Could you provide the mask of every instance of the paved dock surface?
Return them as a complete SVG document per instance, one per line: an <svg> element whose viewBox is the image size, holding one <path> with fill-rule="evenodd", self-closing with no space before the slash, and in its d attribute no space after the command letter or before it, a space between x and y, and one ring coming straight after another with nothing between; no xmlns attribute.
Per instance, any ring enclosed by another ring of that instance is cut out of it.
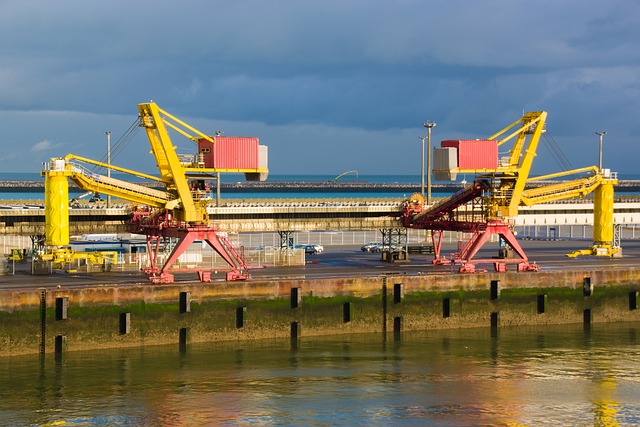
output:
<svg viewBox="0 0 640 427"><path fill-rule="evenodd" d="M307 264L303 266L287 266L269 267L251 270L253 280L307 279L337 277L439 274L437 275L459 274L449 266L434 266L431 262L433 255L411 255L411 263L393 263L381 262L381 254L362 252L359 246L325 246L324 253L306 256ZM618 258L590 257L567 258L565 254L588 247L591 243L587 241L566 240L554 241L522 240L520 243L528 255L530 261L538 263L541 271L568 270L628 269L640 267L640 241L623 241L623 256ZM0 276L0 290L32 289L36 288L79 287L119 285L123 286L148 283L147 276L140 272L78 273L70 273L59 271L46 275L32 275L28 273L28 265L17 265L15 275L9 274ZM197 281L196 271L192 273L175 273L176 283L188 283ZM477 258L487 259L497 255L497 245L490 245L480 251ZM456 249L452 244L445 244L443 248L442 254L448 254ZM224 273L220 271L213 279L223 281ZM478 267L492 271L492 265L478 265ZM516 265L510 264L507 270L514 271Z"/></svg>

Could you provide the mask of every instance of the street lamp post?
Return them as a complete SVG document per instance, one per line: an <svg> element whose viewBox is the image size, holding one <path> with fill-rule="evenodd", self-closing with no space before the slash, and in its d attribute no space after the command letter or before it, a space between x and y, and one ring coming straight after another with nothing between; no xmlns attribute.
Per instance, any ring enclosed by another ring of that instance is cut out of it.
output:
<svg viewBox="0 0 640 427"><path fill-rule="evenodd" d="M602 157L603 147L603 136L607 134L607 132L595 132L599 137L599 170L602 171L603 163Z"/></svg>
<svg viewBox="0 0 640 427"><path fill-rule="evenodd" d="M107 136L107 166L108 164L107 173L107 177L110 178L111 176L111 167L110 169L111 161L111 141L110 143L111 132L109 131L104 132ZM107 197L107 208L111 207L110 206L111 197L109 194Z"/></svg>
<svg viewBox="0 0 640 427"><path fill-rule="evenodd" d="M436 122L428 120L423 123L423 127L427 128L428 132L427 137L428 144L427 163L427 194L426 201L428 207L431 203L431 132L432 128L436 126Z"/></svg>
<svg viewBox="0 0 640 427"><path fill-rule="evenodd" d="M418 137L421 139L422 143L421 167L421 193L424 198L425 192L425 139L428 137L422 136Z"/></svg>

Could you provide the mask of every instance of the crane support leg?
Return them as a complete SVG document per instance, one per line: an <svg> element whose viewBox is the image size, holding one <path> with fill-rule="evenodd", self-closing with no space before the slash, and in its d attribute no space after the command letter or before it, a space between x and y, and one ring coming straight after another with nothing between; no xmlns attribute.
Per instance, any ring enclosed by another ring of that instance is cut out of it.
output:
<svg viewBox="0 0 640 427"><path fill-rule="evenodd" d="M175 277L168 272L171 267L192 243L196 240L203 240L214 250L232 267L226 276L226 280L248 280L251 276L247 271L249 267L245 263L244 258L223 235L218 234L214 228L203 226L190 226L186 228L167 227L169 228L151 227L138 231L146 231L147 237L147 246L150 259L150 267L142 269L144 272L150 275L150 280L154 283L172 283ZM162 267L158 267L158 255L161 237L168 237L177 238L178 242L173 249ZM202 281L210 281L210 272L198 272Z"/></svg>
<svg viewBox="0 0 640 427"><path fill-rule="evenodd" d="M157 236L147 236L147 243L146 241L147 248L147 252L149 256L150 267L144 268L141 270L147 274L154 275L160 272L160 270L157 264L158 255L160 244L160 238Z"/></svg>
<svg viewBox="0 0 640 427"><path fill-rule="evenodd" d="M175 246L159 272L160 283L169 283L173 282L173 275L167 272L171 266L175 263L182 254L193 242L196 238L193 233L187 233L186 235L180 238L178 242ZM170 282L165 282L164 279L166 278L170 278ZM155 281L153 277L152 277L151 281Z"/></svg>
<svg viewBox="0 0 640 427"><path fill-rule="evenodd" d="M208 245L212 247L228 264L232 266L232 271L228 272L226 276L228 281L239 280L249 280L252 276L246 271L247 267L244 261L244 257L236 251L232 244L224 237L218 234L214 231L211 230L206 232L206 236L204 238Z"/></svg>
<svg viewBox="0 0 640 427"><path fill-rule="evenodd" d="M518 262L518 271L538 271L538 264L529 264L527 255L517 241L515 236L508 225L503 223L489 223L481 230L477 230L465 246L458 255L456 261L461 262L463 266L460 272L470 272L475 271L471 266L471 262L473 258L489 239L493 235L499 235L505 242L521 259L504 260L500 263L494 263L497 271L503 271L504 262Z"/></svg>
<svg viewBox="0 0 640 427"><path fill-rule="evenodd" d="M450 260L446 258L441 258L441 253L443 230L435 230L431 232L432 243L434 250L434 260L432 261L434 265L438 265L449 264Z"/></svg>
<svg viewBox="0 0 640 427"><path fill-rule="evenodd" d="M527 260L527 256L522 248L517 241L509 226L505 224L487 224L485 230L480 230L475 232L470 240L460 253L460 258L462 259L471 260L492 235L498 235L503 238L506 244L513 249L516 254L525 261Z"/></svg>
<svg viewBox="0 0 640 427"><path fill-rule="evenodd" d="M487 230L479 231L474 232L470 240L459 253L459 259L463 260L470 261L480 249L486 242L493 233L488 229Z"/></svg>
<svg viewBox="0 0 640 427"><path fill-rule="evenodd" d="M150 280L162 283L169 283L173 281L173 275L167 272L171 267L191 244L196 240L203 240L213 249L232 267L231 271L227 273L227 280L246 280L250 278L250 274L246 272L246 266L240 254L235 250L227 239L217 233L214 229L206 228L199 228L193 229L191 228L182 232L178 242L171 253L156 277ZM206 278L210 275L200 275L201 278Z"/></svg>

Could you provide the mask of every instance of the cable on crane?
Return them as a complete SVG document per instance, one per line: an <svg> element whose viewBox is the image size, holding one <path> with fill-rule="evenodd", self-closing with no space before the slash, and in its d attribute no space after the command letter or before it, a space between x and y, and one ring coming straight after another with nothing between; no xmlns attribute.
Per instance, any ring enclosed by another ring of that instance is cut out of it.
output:
<svg viewBox="0 0 640 427"><path fill-rule="evenodd" d="M112 152L111 156L113 160L114 154L116 158L131 142L140 131L140 127L138 125L138 120L135 120L130 126L127 131L117 140L114 151L112 148Z"/></svg>
<svg viewBox="0 0 640 427"><path fill-rule="evenodd" d="M139 132L140 128L138 125L138 120L137 118L124 133L123 135L118 138L114 145L111 149L111 162L127 147ZM99 161L103 163L107 162L110 153L106 153L101 157ZM91 169L95 172L101 171L107 169L96 165Z"/></svg>
<svg viewBox="0 0 640 427"><path fill-rule="evenodd" d="M543 134L543 140L545 144L549 149L554 159L559 167L564 171L572 170L576 168L574 168L571 163L568 159L564 154L559 146L553 137L548 130Z"/></svg>

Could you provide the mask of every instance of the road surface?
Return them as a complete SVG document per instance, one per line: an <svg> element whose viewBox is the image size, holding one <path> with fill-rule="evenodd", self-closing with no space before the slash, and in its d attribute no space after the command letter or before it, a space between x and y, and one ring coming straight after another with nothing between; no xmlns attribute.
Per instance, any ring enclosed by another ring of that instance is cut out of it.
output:
<svg viewBox="0 0 640 427"><path fill-rule="evenodd" d="M253 280L269 280L299 278L307 279L337 277L384 275L460 274L450 266L434 266L431 262L433 255L424 255L412 254L410 263L392 263L382 262L380 253L361 252L360 246L325 246L325 250L322 254L307 255L307 264L303 266L287 266L269 267L251 270ZM539 263L541 271L557 270L618 269L638 268L640 264L640 241L623 241L623 256L618 258L590 257L567 258L564 254L589 247L590 241L529 241L519 241L529 257L529 261ZM140 272L78 273L69 273L58 271L48 275L32 275L19 269L28 270L28 266L18 266L16 275L10 274L13 266L9 263L9 273L0 277L0 290L44 288L122 285L123 286L149 283L146 276ZM196 271L192 273L175 273L175 283L197 282ZM489 249L483 248L475 258L490 259L497 254L497 245L490 245ZM455 246L444 244L442 255L455 251ZM220 271L213 279L222 281L225 273ZM478 267L492 271L492 265L478 265ZM515 265L511 264L507 270L515 272Z"/></svg>

